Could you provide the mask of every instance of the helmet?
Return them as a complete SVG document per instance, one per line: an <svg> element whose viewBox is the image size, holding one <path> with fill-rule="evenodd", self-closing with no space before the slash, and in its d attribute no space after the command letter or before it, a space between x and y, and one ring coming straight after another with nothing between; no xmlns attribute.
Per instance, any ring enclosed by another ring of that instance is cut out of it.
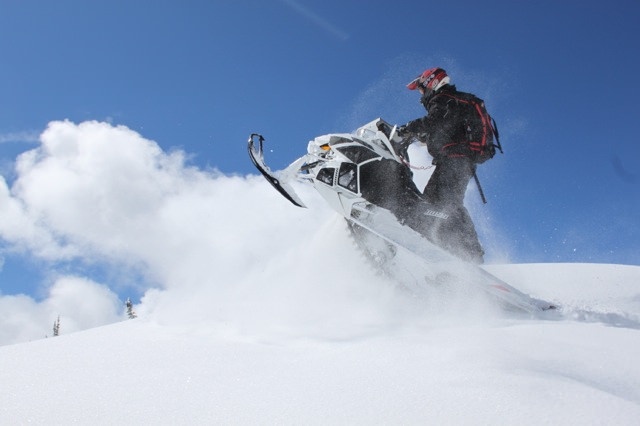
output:
<svg viewBox="0 0 640 426"><path fill-rule="evenodd" d="M439 89L443 86L450 83L450 79L445 70L435 67L426 70L406 86L410 90L414 90L419 88L427 95Z"/></svg>

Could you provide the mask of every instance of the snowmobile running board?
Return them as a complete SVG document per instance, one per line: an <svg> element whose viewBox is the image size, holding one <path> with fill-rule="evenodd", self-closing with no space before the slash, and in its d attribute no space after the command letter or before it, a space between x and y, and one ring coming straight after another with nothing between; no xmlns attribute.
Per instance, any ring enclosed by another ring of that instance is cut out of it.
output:
<svg viewBox="0 0 640 426"><path fill-rule="evenodd" d="M271 171L264 161L264 153L263 149L264 137L256 132L250 135L248 142L248 149L249 155L254 165L270 184L282 195L293 204L298 207L307 208L300 199L292 188L283 180L279 179L276 172ZM257 137L258 139L258 145L257 148L253 139Z"/></svg>

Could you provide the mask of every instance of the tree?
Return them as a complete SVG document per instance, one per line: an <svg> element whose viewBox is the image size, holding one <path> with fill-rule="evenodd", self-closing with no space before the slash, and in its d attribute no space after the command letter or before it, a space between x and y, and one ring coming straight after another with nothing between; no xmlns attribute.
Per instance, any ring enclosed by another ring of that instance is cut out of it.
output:
<svg viewBox="0 0 640 426"><path fill-rule="evenodd" d="M127 314L129 319L135 319L137 316L135 312L133 310L133 305L129 297L126 302Z"/></svg>
<svg viewBox="0 0 640 426"><path fill-rule="evenodd" d="M53 327L53 336L59 336L60 324L60 318L59 314L57 318L54 322Z"/></svg>

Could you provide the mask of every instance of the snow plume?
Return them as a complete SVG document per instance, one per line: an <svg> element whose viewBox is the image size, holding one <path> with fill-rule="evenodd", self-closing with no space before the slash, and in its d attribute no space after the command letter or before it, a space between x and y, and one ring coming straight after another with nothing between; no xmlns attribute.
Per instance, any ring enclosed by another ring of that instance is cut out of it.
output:
<svg viewBox="0 0 640 426"><path fill-rule="evenodd" d="M375 275L347 236L344 221L326 207L310 188L297 188L312 208L302 210L291 205L258 176L228 176L187 166L184 152L163 152L156 143L125 127L98 122L52 122L41 136L41 146L21 155L16 162L17 177L11 186L0 180L0 232L5 252L16 252L45 263L53 276L73 275L55 281L44 300L35 302L31 297L0 294L3 318L23 317L27 325L12 328L3 323L0 344L40 338L50 330L50 324L60 313L63 331L82 329L125 317L120 299L120 310L114 294L129 291L115 276L129 270L138 279L136 291L144 296L135 308L139 315L168 323L221 322L243 332L275 332L285 327L288 333L336 337L396 326L406 316L418 315L407 296L397 291L384 278ZM58 303L61 289L78 289L73 303ZM97 268L107 269L105 282L97 283L90 271ZM96 317L84 315L88 304Z"/></svg>

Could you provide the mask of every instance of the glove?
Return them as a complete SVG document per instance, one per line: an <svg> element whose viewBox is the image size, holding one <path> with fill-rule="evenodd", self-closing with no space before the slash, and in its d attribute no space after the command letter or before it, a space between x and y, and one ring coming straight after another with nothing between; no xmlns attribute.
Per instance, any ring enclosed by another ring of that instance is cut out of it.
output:
<svg viewBox="0 0 640 426"><path fill-rule="evenodd" d="M411 136L405 131L404 127L397 127L396 132L393 136L390 141L392 146L397 154L401 157L406 158L408 148L411 143L411 138L406 136Z"/></svg>
<svg viewBox="0 0 640 426"><path fill-rule="evenodd" d="M408 132L406 130L406 126L396 126L396 130L394 135L391 141L397 144L408 144L410 139Z"/></svg>

